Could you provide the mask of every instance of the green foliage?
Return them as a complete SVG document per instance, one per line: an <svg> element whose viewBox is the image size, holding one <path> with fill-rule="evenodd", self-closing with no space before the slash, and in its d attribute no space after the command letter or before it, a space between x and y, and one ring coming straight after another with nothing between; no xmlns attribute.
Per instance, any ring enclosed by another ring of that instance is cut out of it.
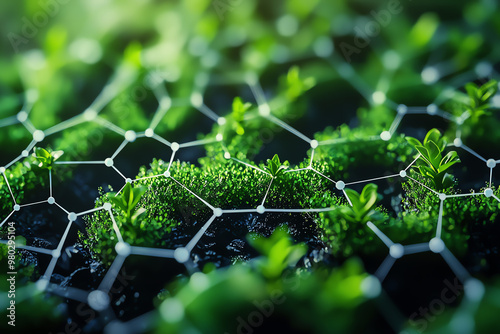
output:
<svg viewBox="0 0 500 334"><path fill-rule="evenodd" d="M233 117L234 121L234 125L233 127L235 131L238 135L243 135L245 132L243 125L242 125L246 111L252 106L252 104L248 102L244 103L240 97L236 97L233 101L232 106L232 111L231 116Z"/></svg>
<svg viewBox="0 0 500 334"><path fill-rule="evenodd" d="M420 157L416 164L413 167L417 168L423 177L432 180L434 188L437 190L442 190L451 187L453 184L453 176L447 173L448 169L455 164L461 162L456 151L449 151L443 158L443 152L446 146L446 141L441 135L440 131L436 129L431 129L425 137L423 143L412 137L407 137L406 140L420 153Z"/></svg>
<svg viewBox="0 0 500 334"><path fill-rule="evenodd" d="M345 189L345 191L352 205L353 206L345 206L341 208L341 215L348 221L354 223L365 223L371 220L375 220L379 217L379 213L375 209L376 203L382 199L381 195L377 193L378 186L371 183L365 186L360 194L354 190L350 189Z"/></svg>
<svg viewBox="0 0 500 334"><path fill-rule="evenodd" d="M53 167L54 161L55 161L64 154L64 152L60 150L56 151L50 151L52 150L47 151L46 149L40 147L36 147L34 156L36 162L38 167L44 169L51 170Z"/></svg>
<svg viewBox="0 0 500 334"><path fill-rule="evenodd" d="M307 250L307 246L303 244L294 245L289 236L287 227L278 227L269 238L265 238L256 234L251 234L248 238L251 245L264 255L258 265L263 275L269 279L279 278L285 269L291 266L295 266L298 261L304 256Z"/></svg>
<svg viewBox="0 0 500 334"><path fill-rule="evenodd" d="M288 100L293 101L316 85L316 81L313 77L301 78L300 75L300 70L298 66L294 66L290 68L287 74L283 84L285 92L285 96L286 96Z"/></svg>
<svg viewBox="0 0 500 334"><path fill-rule="evenodd" d="M477 122L478 118L483 115L487 115L491 114L486 110L490 107L489 100L494 96L498 89L498 82L492 79L483 85L479 86L472 82L465 85L465 88L468 95L469 100L466 104L466 110L470 115L473 122Z"/></svg>
<svg viewBox="0 0 500 334"><path fill-rule="evenodd" d="M138 187L136 188L132 187L131 183L127 183L120 194L112 194L108 197L111 202L119 209L123 212L123 216L127 224L135 224L142 219L145 215L145 208L136 209L136 206L148 188L144 187Z"/></svg>
<svg viewBox="0 0 500 334"><path fill-rule="evenodd" d="M267 162L266 170L270 173L273 178L276 178L281 175L284 171L288 167L281 164L279 157L276 153L272 159L268 159Z"/></svg>

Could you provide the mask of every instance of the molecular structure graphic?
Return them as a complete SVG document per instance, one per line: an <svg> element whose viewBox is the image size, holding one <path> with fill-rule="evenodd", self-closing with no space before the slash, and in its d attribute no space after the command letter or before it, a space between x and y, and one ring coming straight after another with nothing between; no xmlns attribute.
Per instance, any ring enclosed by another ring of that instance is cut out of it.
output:
<svg viewBox="0 0 500 334"><path fill-rule="evenodd" d="M134 79L134 75L122 69L105 87L92 104L80 114L45 130L35 128L30 121L30 111L37 99L37 91L27 91L25 105L17 115L0 120L0 128L20 123L32 134L32 141L16 158L0 168L1 173L14 203L11 213L0 222L1 229L13 214L25 208L47 203L57 207L67 215L67 224L56 248L50 249L26 245L17 248L50 256L50 262L35 286L37 291L27 291L19 294L26 298L38 292L47 292L69 299L88 304L92 309L105 315L107 324L105 331L109 333L136 333L145 331L158 311L152 311L123 323L111 311L109 293L126 259L131 255L151 257L170 258L185 266L190 274L197 271L196 265L191 259L191 252L210 226L218 217L239 213L299 213L329 211L335 208L306 208L286 209L266 207L266 199L274 179L270 172L236 158L224 147L222 132L214 138L181 143L172 142L155 133L155 128L167 114L174 102L159 80L152 87L158 102L158 107L148 128L141 132L123 129L101 117L99 112ZM124 241L110 203L105 203L99 207L72 213L58 203L53 194L52 171L48 169L49 185L47 200L24 204L16 202L16 197L9 184L9 168L22 159L28 157L35 146L44 141L47 137L85 122L94 122L124 137L123 141L112 155L102 161L55 161L54 169L59 165L103 165L115 171L123 180L123 187L117 192L120 193L127 183L134 183L146 178L168 178L194 196L212 211L211 216L185 246L174 249L139 247ZM247 75L246 80L257 102L259 115L309 144L311 151L310 164L305 168L286 170L285 173L316 173L331 182L352 207L351 202L344 189L350 185L366 183L373 181L390 178L410 179L434 194L440 201L438 218L435 228L435 236L426 243L403 245L390 239L370 221L366 225L388 247L388 255L375 272L363 281L362 288L367 297L376 298L382 294L382 283L397 260L407 255L428 252L439 254L464 286L465 296L451 323L455 326L473 326L472 313L484 294L484 285L477 279L473 278L446 246L441 237L443 225L443 206L445 201L453 197L484 196L500 202L492 190L493 172L500 160L481 156L462 142L460 126L467 117L467 112L458 117L439 109L439 99L428 106L408 106L389 101L383 92L370 90L356 74L350 65L332 60L332 66L362 94L372 105L385 104L393 108L397 113L390 127L378 136L365 139L389 141L395 133L403 118L418 114L440 117L456 124L458 128L456 138L451 145L464 150L483 162L489 170L489 187L483 191L452 195L437 192L410 176L408 170L419 160L420 154L404 169L385 176L348 182L325 175L313 167L315 149L321 146L341 144L344 138L320 141L310 138L274 116L256 75ZM222 209L214 206L198 195L195 189L190 189L171 176L170 169L178 151L209 143L220 143L225 151L224 158L233 160L270 176L269 184L260 204L256 208ZM117 255L96 290L89 291L68 287L62 287L50 280L75 220L98 210L104 210L109 214L117 240L115 247ZM154 139L170 148L171 154L167 170L162 174L133 179L123 174L115 164L115 159L127 145L142 137ZM220 125L225 125L226 119L218 115L204 104L202 89L193 91L190 97L190 105ZM6 244L8 240L0 240Z"/></svg>

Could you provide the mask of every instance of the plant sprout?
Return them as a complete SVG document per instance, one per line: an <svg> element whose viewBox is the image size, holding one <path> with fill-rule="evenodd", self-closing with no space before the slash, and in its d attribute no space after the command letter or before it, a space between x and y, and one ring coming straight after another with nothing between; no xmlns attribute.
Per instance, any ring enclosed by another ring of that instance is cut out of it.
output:
<svg viewBox="0 0 500 334"><path fill-rule="evenodd" d="M143 208L136 210L136 206L148 188L144 187L132 187L131 183L127 183L121 193L117 195L113 195L109 196L109 200L117 207L123 211L125 215L125 221L130 224L135 225L137 221L141 220L144 215L146 210Z"/></svg>
<svg viewBox="0 0 500 334"><path fill-rule="evenodd" d="M35 150L34 157L38 167L44 169L51 170L55 161L56 160L63 155L64 152L60 150L58 151L47 151L46 149L42 148L35 148Z"/></svg>
<svg viewBox="0 0 500 334"><path fill-rule="evenodd" d="M489 99L494 96L498 89L498 82L495 80L491 80L481 86L479 86L474 83L468 83L465 87L469 100L466 104L466 111L470 114L471 118L474 122L477 121L480 116L491 114L486 110L490 107L489 103Z"/></svg>
<svg viewBox="0 0 500 334"><path fill-rule="evenodd" d="M235 97L232 104L232 115L234 119L234 128L237 134L242 136L245 132L245 131L242 125L245 113L251 106L252 104L248 102L247 103L243 103L242 99L239 97Z"/></svg>
<svg viewBox="0 0 500 334"><path fill-rule="evenodd" d="M288 167L281 164L279 157L276 153L273 158L267 160L268 165L266 166L266 170L270 173L273 178L276 178L284 172L284 169L288 168Z"/></svg>
<svg viewBox="0 0 500 334"><path fill-rule="evenodd" d="M453 185L453 176L447 173L448 169L455 164L461 162L456 151L449 151L443 158L443 152L446 146L446 141L441 135L440 131L436 129L431 129L425 137L423 143L412 137L406 137L407 142L415 148L420 154L417 164L413 167L418 169L420 173L423 177L432 181L436 190L440 190L448 188Z"/></svg>
<svg viewBox="0 0 500 334"><path fill-rule="evenodd" d="M347 221L355 223L365 223L371 220L376 220L378 213L374 210L377 202L381 200L382 196L377 193L378 186L372 183L365 186L360 194L354 190L350 189L345 189L346 194L351 202L352 206L345 206L341 208L341 214Z"/></svg>

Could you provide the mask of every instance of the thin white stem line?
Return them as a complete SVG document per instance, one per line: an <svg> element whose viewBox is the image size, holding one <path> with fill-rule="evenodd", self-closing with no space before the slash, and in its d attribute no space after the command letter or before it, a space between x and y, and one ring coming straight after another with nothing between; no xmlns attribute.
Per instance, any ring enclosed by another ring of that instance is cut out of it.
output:
<svg viewBox="0 0 500 334"><path fill-rule="evenodd" d="M82 123L85 122L85 118L84 118L82 113L71 118L51 127L44 131L45 135L47 136L64 130Z"/></svg>
<svg viewBox="0 0 500 334"><path fill-rule="evenodd" d="M103 126L114 132L124 136L126 131L122 129L114 124L103 118L98 116L98 117L95 118L94 121Z"/></svg>
<svg viewBox="0 0 500 334"><path fill-rule="evenodd" d="M9 126L14 124L18 123L17 117L15 116L11 116L0 120L0 128L3 127Z"/></svg>
<svg viewBox="0 0 500 334"><path fill-rule="evenodd" d="M404 246L404 254L406 255L420 253L425 252L430 250L429 245L429 243L418 243L420 244L416 244L408 245Z"/></svg>
<svg viewBox="0 0 500 334"><path fill-rule="evenodd" d="M34 140L32 140L28 146L27 145L26 151L28 151L28 152L35 146L37 142Z"/></svg>
<svg viewBox="0 0 500 334"><path fill-rule="evenodd" d="M396 260L396 259L391 256L392 255L387 255L387 256L377 270L374 275L378 278L380 282L384 281L388 273L392 267Z"/></svg>
<svg viewBox="0 0 500 334"><path fill-rule="evenodd" d="M125 182L124 184L115 195L115 196L121 193L122 189L123 190L127 183ZM134 181L133 179L132 183Z"/></svg>
<svg viewBox="0 0 500 334"><path fill-rule="evenodd" d="M310 143L312 140L300 132L281 120L272 115L270 115L266 117L266 118L278 125L284 129L298 137L308 143Z"/></svg>
<svg viewBox="0 0 500 334"><path fill-rule="evenodd" d="M436 238L441 238L442 229L443 211L444 200L441 200L440 203L438 219L438 222L436 232Z"/></svg>
<svg viewBox="0 0 500 334"><path fill-rule="evenodd" d="M5 222L14 214L15 210L11 211L13 212L10 212L8 216L4 219L0 225L1 228Z"/></svg>
<svg viewBox="0 0 500 334"><path fill-rule="evenodd" d="M126 180L127 178L113 165L112 167L122 178Z"/></svg>
<svg viewBox="0 0 500 334"><path fill-rule="evenodd" d="M131 182L133 183L134 182L140 181L153 178L157 178L158 177L163 176L163 174L158 174L160 175L156 175L144 177L132 180Z"/></svg>
<svg viewBox="0 0 500 334"><path fill-rule="evenodd" d="M455 274L459 280L463 283L468 279L470 278L470 274L467 271L451 252L445 246L445 249L440 253L443 258L448 265Z"/></svg>
<svg viewBox="0 0 500 334"><path fill-rule="evenodd" d="M492 184L493 172L493 168L490 168L490 172L489 183L490 188Z"/></svg>
<svg viewBox="0 0 500 334"><path fill-rule="evenodd" d="M272 184L274 180L274 177L272 177L264 197L261 203L261 205L264 205L265 202L270 189Z"/></svg>
<svg viewBox="0 0 500 334"><path fill-rule="evenodd" d="M48 249L47 249L36 247L24 245L20 245L15 247L19 249L24 249L28 251L32 251L49 255L52 255L52 250Z"/></svg>
<svg viewBox="0 0 500 334"><path fill-rule="evenodd" d="M351 207L353 206L353 205L350 199L345 191L345 189L342 189L342 191L348 202Z"/></svg>
<svg viewBox="0 0 500 334"><path fill-rule="evenodd" d="M189 242L186 246L185 248L190 252L191 252L198 242L215 219L216 217L217 216L213 215L212 216L203 226Z"/></svg>
<svg viewBox="0 0 500 334"><path fill-rule="evenodd" d="M37 130L28 118L20 123L23 125L31 134L32 134Z"/></svg>
<svg viewBox="0 0 500 334"><path fill-rule="evenodd" d="M315 152L315 149L312 149L311 156L309 164L309 166L307 167L311 168L312 166L313 161Z"/></svg>
<svg viewBox="0 0 500 334"><path fill-rule="evenodd" d="M410 167L411 169L412 165L416 163L419 158L420 158L421 154L419 153L415 159L403 170L407 171Z"/></svg>
<svg viewBox="0 0 500 334"><path fill-rule="evenodd" d="M215 209L215 208L202 198L189 189L181 183L174 178L172 176L171 179L175 181L177 183L182 187L188 191L194 196L204 203L206 205L213 210Z"/></svg>
<svg viewBox="0 0 500 334"><path fill-rule="evenodd" d="M170 105L169 104L168 108L165 108L162 103L160 103L157 109L149 126L150 129L154 130L158 125L170 109Z"/></svg>
<svg viewBox="0 0 500 334"><path fill-rule="evenodd" d="M195 107L195 108L206 116L211 119L216 123L218 119L220 117L207 106L205 104L201 104L200 106Z"/></svg>
<svg viewBox="0 0 500 334"><path fill-rule="evenodd" d="M401 176L398 174L394 174L392 175L386 176L373 178L364 180L358 181L353 182L345 183L346 186L349 185L357 184L362 183L373 181L390 178L397 177Z"/></svg>
<svg viewBox="0 0 500 334"><path fill-rule="evenodd" d="M76 214L76 216L80 216L88 214L93 212L98 211L103 209L102 205L101 207L95 208L81 212Z"/></svg>
<svg viewBox="0 0 500 334"><path fill-rule="evenodd" d="M66 213L69 214L69 210L68 212L66 209L56 202L54 204L56 205L62 210Z"/></svg>
<svg viewBox="0 0 500 334"><path fill-rule="evenodd" d="M249 86L253 95L254 95L256 101L259 106L262 105L267 104L267 102L264 93L260 84L258 80L252 80L252 82L249 81L251 80L247 80L247 83Z"/></svg>
<svg viewBox="0 0 500 334"><path fill-rule="evenodd" d="M231 157L231 159L243 164L247 166L257 170L261 172L269 175L272 176L270 173L257 167L245 162L235 158Z"/></svg>
<svg viewBox="0 0 500 334"><path fill-rule="evenodd" d="M446 195L446 198L463 197L465 197L474 196L483 195L483 193L471 193L467 194L460 194L450 195Z"/></svg>
<svg viewBox="0 0 500 334"><path fill-rule="evenodd" d="M492 195L493 199L494 197L499 203L500 201L500 197L499 199L496 195Z"/></svg>
<svg viewBox="0 0 500 334"><path fill-rule="evenodd" d="M43 276L49 281L53 273L56 263L60 256L56 257L52 254L52 258ZM59 242L58 247L54 250L60 253L61 250L65 242L70 229L72 225L72 221L69 221L66 228L64 233L60 241Z"/></svg>
<svg viewBox="0 0 500 334"><path fill-rule="evenodd" d="M334 208L330 208L317 208L291 209L270 209L266 208L265 211L268 212L282 212L293 213L298 212L302 213L303 212L326 212L334 210Z"/></svg>
<svg viewBox="0 0 500 334"><path fill-rule="evenodd" d="M104 161L57 161L53 163L56 164L104 164Z"/></svg>
<svg viewBox="0 0 500 334"><path fill-rule="evenodd" d="M330 181L335 184L336 184L336 181L335 181L323 174L314 168L312 166L311 169L312 170L316 173Z"/></svg>
<svg viewBox="0 0 500 334"><path fill-rule="evenodd" d="M296 169L284 171L284 173L296 172L300 171L309 170L313 169L311 167L308 167L304 168Z"/></svg>
<svg viewBox="0 0 500 334"><path fill-rule="evenodd" d="M395 131L399 125L404 116L404 114L398 113L394 120L389 129L389 133L392 135Z"/></svg>
<svg viewBox="0 0 500 334"><path fill-rule="evenodd" d="M83 290L71 287L65 287L63 288L57 284L51 283L47 286L47 291L57 295L65 298L70 299L84 303L88 302L87 301L88 296L88 292L87 292Z"/></svg>
<svg viewBox="0 0 500 334"><path fill-rule="evenodd" d="M173 151L171 155L171 156L168 167L167 168L167 172L169 172L175 156L176 152L177 151Z"/></svg>
<svg viewBox="0 0 500 334"><path fill-rule="evenodd" d="M460 145L460 147L472 154L481 160L485 162L487 162L487 160L477 153L471 149L467 146L462 143L462 145Z"/></svg>
<svg viewBox="0 0 500 334"><path fill-rule="evenodd" d="M410 179L424 187L436 194L439 195L439 193L431 188L422 183L415 179L409 176L406 176Z"/></svg>
<svg viewBox="0 0 500 334"><path fill-rule="evenodd" d="M24 207L36 205L44 203L47 203L47 200L42 200L44 201L39 201L31 203L20 205L21 208Z"/></svg>
<svg viewBox="0 0 500 334"><path fill-rule="evenodd" d="M393 245L394 245L394 242L387 237L382 231L370 221L368 223L367 221L367 226L374 232L385 245L389 248Z"/></svg>
<svg viewBox="0 0 500 334"><path fill-rule="evenodd" d="M24 157L21 155L20 155L17 157L8 164L3 167L6 169L7 169L22 158Z"/></svg>
<svg viewBox="0 0 500 334"><path fill-rule="evenodd" d="M52 187L53 189L52 182L52 173L50 168L49 170L49 196L52 197L53 195L53 191Z"/></svg>
<svg viewBox="0 0 500 334"><path fill-rule="evenodd" d="M228 209L226 210L222 210L222 211L225 215L226 213L229 214L244 213L248 213L257 212L257 210L255 209Z"/></svg>
<svg viewBox="0 0 500 334"><path fill-rule="evenodd" d="M188 142L181 144L179 144L179 148L189 147L203 145L215 142L217 141L216 138L209 138L207 139L199 140Z"/></svg>
<svg viewBox="0 0 500 334"><path fill-rule="evenodd" d="M152 137L152 138L165 145L170 147L171 146L171 142L168 141L162 137L156 134L155 133Z"/></svg>
<svg viewBox="0 0 500 334"><path fill-rule="evenodd" d="M111 208L108 212L112 221L113 227L114 230L116 234L119 241L120 242L124 242L122 236L115 219L113 214L111 210Z"/></svg>
<svg viewBox="0 0 500 334"><path fill-rule="evenodd" d="M131 249L131 254L135 255L150 256L155 257L170 258L174 258L174 250L166 249L161 249L145 247L132 246Z"/></svg>
<svg viewBox="0 0 500 334"><path fill-rule="evenodd" d="M16 200L14 196L11 188L7 178L5 174L5 172L2 172L4 178L6 182L6 184L8 188L15 205L17 204Z"/></svg>
<svg viewBox="0 0 500 334"><path fill-rule="evenodd" d="M128 143L129 142L125 139L120 145L111 157L111 159L114 159L122 150Z"/></svg>
<svg viewBox="0 0 500 334"><path fill-rule="evenodd" d="M118 254L114 260L104 278L98 288L98 290L108 293L111 288L113 284L113 283L118 275L121 268L126 258L127 257L120 254Z"/></svg>

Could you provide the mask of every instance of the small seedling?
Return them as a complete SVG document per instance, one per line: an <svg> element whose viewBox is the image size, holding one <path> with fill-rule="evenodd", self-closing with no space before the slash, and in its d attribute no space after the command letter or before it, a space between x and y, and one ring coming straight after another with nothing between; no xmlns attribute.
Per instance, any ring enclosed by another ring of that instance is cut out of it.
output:
<svg viewBox="0 0 500 334"><path fill-rule="evenodd" d="M381 200L382 196L377 193L378 186L372 183L365 186L360 194L354 190L350 189L345 189L346 194L351 202L352 206L343 206L340 211L343 218L350 222L357 223L365 223L371 220L376 220L379 213L375 210L377 202Z"/></svg>
<svg viewBox="0 0 500 334"><path fill-rule="evenodd" d="M113 204L124 212L125 221L130 224L134 225L143 218L146 210L143 208L136 210L136 206L148 188L144 187L132 187L131 183L127 183L123 190L120 194L116 195L110 194L109 199Z"/></svg>
<svg viewBox="0 0 500 334"><path fill-rule="evenodd" d="M466 105L466 109L469 113L473 122L477 121L480 116L490 114L486 109L490 108L489 99L494 96L498 89L498 82L495 80L491 80L481 86L479 86L474 83L470 83L466 84L465 88L469 99Z"/></svg>
<svg viewBox="0 0 500 334"><path fill-rule="evenodd" d="M288 168L288 167L281 164L279 157L276 153L272 159L268 159L267 162L266 170L270 173L273 178L276 178L283 173L286 168Z"/></svg>
<svg viewBox="0 0 500 334"><path fill-rule="evenodd" d="M242 123L244 119L245 112L252 106L251 103L243 103L242 99L240 97L236 97L233 101L232 108L232 115L234 119L234 129L238 135L243 135L245 132L244 127L243 129Z"/></svg>
<svg viewBox="0 0 500 334"><path fill-rule="evenodd" d="M286 97L291 101L295 100L305 92L312 88L317 83L313 77L301 78L300 73L299 67L293 66L289 71L286 77Z"/></svg>
<svg viewBox="0 0 500 334"><path fill-rule="evenodd" d="M443 152L446 146L446 141L441 135L440 131L436 129L431 129L425 137L423 143L412 137L406 137L407 142L415 148L420 153L420 157L415 166L423 177L431 180L433 183L436 190L440 190L448 188L453 185L453 176L447 173L448 169L455 164L461 162L456 151L449 151L443 158Z"/></svg>
<svg viewBox="0 0 500 334"><path fill-rule="evenodd" d="M55 161L56 160L63 155L64 151L50 151L50 152L43 148L35 148L34 158L36 163L39 168L51 170Z"/></svg>

